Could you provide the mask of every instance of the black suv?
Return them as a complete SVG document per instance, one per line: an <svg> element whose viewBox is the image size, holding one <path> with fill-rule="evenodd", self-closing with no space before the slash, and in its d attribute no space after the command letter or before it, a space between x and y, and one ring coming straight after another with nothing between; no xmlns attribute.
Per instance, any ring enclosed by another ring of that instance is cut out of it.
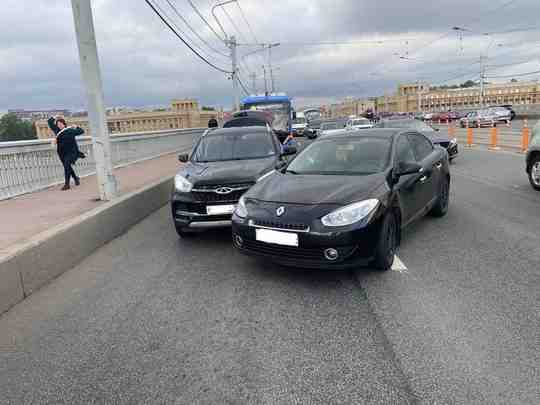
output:
<svg viewBox="0 0 540 405"><path fill-rule="evenodd" d="M270 127L241 127L209 130L200 138L190 156L186 154L179 155L179 160L186 163L175 176L171 203L172 215L177 233L182 237L191 235L193 230L212 227L229 226L235 206L239 199L250 187L267 174L286 165L286 156L296 153L296 148L281 146Z"/></svg>

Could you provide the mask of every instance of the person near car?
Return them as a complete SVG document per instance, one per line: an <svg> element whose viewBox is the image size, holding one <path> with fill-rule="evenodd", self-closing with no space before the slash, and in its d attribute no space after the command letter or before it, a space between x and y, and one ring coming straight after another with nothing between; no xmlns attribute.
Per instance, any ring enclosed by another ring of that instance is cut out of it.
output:
<svg viewBox="0 0 540 405"><path fill-rule="evenodd" d="M48 122L49 128L53 131L56 137L57 152L64 168L65 182L61 190L70 190L70 181L72 177L76 186L80 185L80 179L76 174L73 168L73 166L79 158L84 158L85 156L79 149L76 138L84 133L83 129L79 127L71 126L68 127L64 118L60 117L49 117Z"/></svg>

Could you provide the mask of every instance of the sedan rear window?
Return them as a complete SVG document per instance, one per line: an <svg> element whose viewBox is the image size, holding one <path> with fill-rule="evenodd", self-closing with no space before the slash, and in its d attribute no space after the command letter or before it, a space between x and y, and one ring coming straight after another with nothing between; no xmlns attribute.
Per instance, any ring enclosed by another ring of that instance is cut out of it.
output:
<svg viewBox="0 0 540 405"><path fill-rule="evenodd" d="M382 171L387 167L390 153L390 147L391 143L389 139L372 137L344 138L345 139L322 140L312 144L297 156L287 169L288 172L296 174L361 175L365 175L377 173Z"/></svg>

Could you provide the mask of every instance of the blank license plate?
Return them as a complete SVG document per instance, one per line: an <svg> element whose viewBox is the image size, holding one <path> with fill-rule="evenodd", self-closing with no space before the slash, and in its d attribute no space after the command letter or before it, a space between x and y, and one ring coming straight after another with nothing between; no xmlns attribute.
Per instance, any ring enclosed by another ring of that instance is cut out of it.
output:
<svg viewBox="0 0 540 405"><path fill-rule="evenodd" d="M207 214L210 215L232 214L235 208L235 205L218 205L216 206L207 206Z"/></svg>
<svg viewBox="0 0 540 405"><path fill-rule="evenodd" d="M256 240L258 241L275 244L298 247L298 235L294 233L277 231L264 229L256 229Z"/></svg>

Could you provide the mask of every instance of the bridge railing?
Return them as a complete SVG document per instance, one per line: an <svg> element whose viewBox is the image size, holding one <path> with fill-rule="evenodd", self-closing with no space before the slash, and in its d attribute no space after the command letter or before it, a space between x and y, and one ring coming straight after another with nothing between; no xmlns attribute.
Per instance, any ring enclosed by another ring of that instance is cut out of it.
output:
<svg viewBox="0 0 540 405"><path fill-rule="evenodd" d="M10 142L0 142L0 200L35 191L63 182L63 167L56 153L56 146L52 144L50 139ZM181 129L111 135L111 147L112 159L114 167L119 167L171 153L191 148L195 139L203 133L204 128L195 128L191 129ZM79 149L86 154L86 159L78 159L76 166L77 175L84 176L94 174L96 170L92 146L92 137L78 137Z"/></svg>

